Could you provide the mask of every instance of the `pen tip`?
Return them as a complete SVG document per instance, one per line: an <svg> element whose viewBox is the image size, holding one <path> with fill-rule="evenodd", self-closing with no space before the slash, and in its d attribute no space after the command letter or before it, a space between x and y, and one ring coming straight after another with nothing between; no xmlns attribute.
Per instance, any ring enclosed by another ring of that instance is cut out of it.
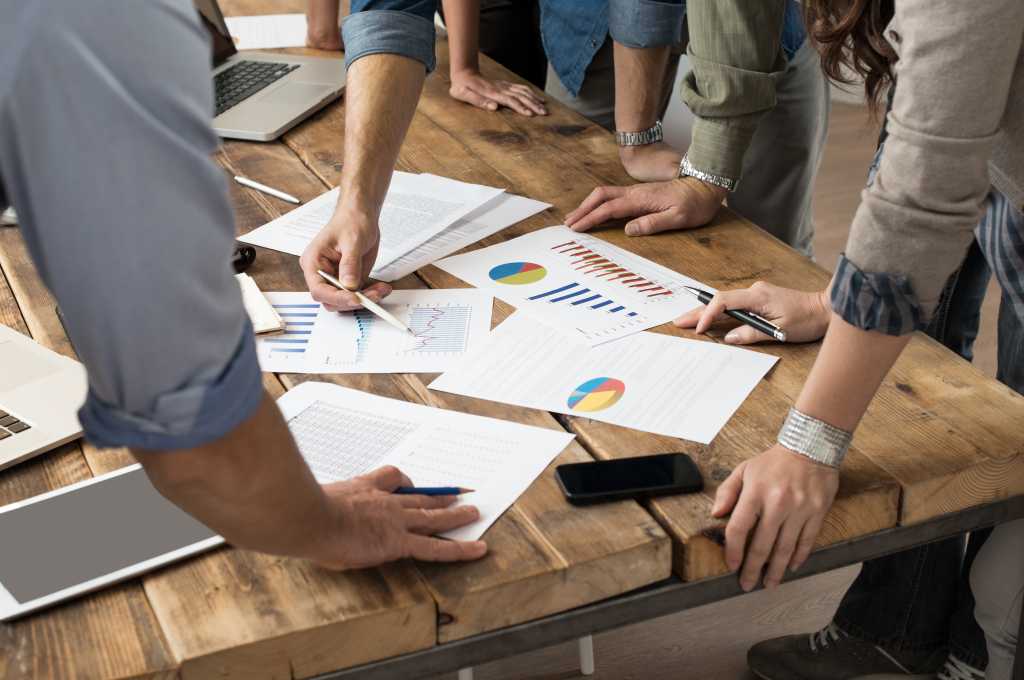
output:
<svg viewBox="0 0 1024 680"><path fill-rule="evenodd" d="M461 495L462 494L472 493L476 491L474 489L466 488L460 488L459 490Z"/></svg>

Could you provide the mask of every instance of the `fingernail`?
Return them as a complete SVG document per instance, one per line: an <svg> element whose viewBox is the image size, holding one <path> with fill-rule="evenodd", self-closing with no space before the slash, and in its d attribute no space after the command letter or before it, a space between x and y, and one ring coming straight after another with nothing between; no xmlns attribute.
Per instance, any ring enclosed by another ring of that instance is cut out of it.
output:
<svg viewBox="0 0 1024 680"><path fill-rule="evenodd" d="M724 339L726 343L735 343L739 342L740 338L739 334L736 330L728 332Z"/></svg>

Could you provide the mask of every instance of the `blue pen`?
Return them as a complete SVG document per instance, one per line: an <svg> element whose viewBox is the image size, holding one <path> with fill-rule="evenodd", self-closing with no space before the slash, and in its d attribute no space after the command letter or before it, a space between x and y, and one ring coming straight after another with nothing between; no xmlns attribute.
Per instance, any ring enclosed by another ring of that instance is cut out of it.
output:
<svg viewBox="0 0 1024 680"><path fill-rule="evenodd" d="M442 496L447 495L460 495L473 492L472 489L457 487L398 487L393 493L397 494L408 495Z"/></svg>

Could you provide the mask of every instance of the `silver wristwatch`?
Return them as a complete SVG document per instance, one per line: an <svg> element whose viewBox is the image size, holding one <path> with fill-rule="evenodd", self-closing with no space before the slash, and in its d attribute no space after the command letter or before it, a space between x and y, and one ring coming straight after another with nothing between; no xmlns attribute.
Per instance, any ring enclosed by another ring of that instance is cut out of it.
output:
<svg viewBox="0 0 1024 680"><path fill-rule="evenodd" d="M787 449L811 459L816 462L838 469L843 461L852 441L852 433L843 430L791 408L787 417L778 435L778 443Z"/></svg>
<svg viewBox="0 0 1024 680"><path fill-rule="evenodd" d="M690 162L687 155L684 155L680 163L678 173L678 177L682 177L691 176L708 183L725 189L730 192L734 191L738 185L738 181L734 179L721 176L698 169Z"/></svg>
<svg viewBox="0 0 1024 680"><path fill-rule="evenodd" d="M659 120L651 127L645 130L634 132L626 132L616 131L615 136L617 144L621 147L642 146L656 143L663 140L663 131L662 122Z"/></svg>

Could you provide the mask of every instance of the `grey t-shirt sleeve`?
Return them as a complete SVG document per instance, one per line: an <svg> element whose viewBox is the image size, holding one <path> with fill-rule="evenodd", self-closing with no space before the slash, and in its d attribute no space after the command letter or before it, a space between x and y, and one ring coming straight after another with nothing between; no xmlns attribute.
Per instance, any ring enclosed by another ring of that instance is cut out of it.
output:
<svg viewBox="0 0 1024 680"><path fill-rule="evenodd" d="M263 393L249 324L229 265L234 226L223 172L210 159L218 144L210 126L212 103L208 40L190 0L64 2L36 0L28 11L14 10L17 35L0 50L0 179L7 199L16 207L33 260L61 307L70 336L89 374L89 397L80 414L86 434L99 445L167 449L197 446L224 435L253 413Z"/></svg>

